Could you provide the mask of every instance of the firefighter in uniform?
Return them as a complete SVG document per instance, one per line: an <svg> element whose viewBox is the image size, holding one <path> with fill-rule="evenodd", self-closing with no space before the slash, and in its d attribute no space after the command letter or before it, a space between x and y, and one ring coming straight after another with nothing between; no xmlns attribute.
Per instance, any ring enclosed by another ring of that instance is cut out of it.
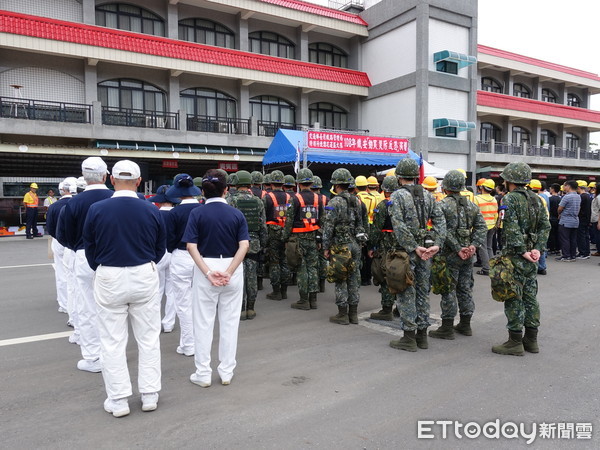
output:
<svg viewBox="0 0 600 450"><path fill-rule="evenodd" d="M374 210L379 202L379 197L368 191L368 186L369 182L365 176L361 175L356 177L355 182L356 189L358 190L357 195L358 197L365 206L368 219L368 227L370 227L373 222L373 218ZM366 286L371 285L371 259L368 255L366 247L363 247L361 261L362 261L361 270L361 285ZM368 230L367 225L364 230Z"/></svg>
<svg viewBox="0 0 600 450"><path fill-rule="evenodd" d="M313 175L310 169L305 168L298 171L297 180L300 186L300 192L293 195L286 213L286 221L283 238L287 242L292 234L298 239L298 249L301 259L298 274L298 285L300 297L299 301L290 306L295 309L306 310L317 308L317 294L319 290L318 273L318 261L317 232L324 208L320 205L318 195L310 190Z"/></svg>

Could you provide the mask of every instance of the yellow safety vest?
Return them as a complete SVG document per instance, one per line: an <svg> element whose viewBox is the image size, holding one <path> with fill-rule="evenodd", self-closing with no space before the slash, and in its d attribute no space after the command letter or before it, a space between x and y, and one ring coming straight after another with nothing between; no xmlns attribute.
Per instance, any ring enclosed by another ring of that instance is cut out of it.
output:
<svg viewBox="0 0 600 450"><path fill-rule="evenodd" d="M356 194L365 205L367 209L368 220L371 225L373 222L374 210L378 204L377 197L372 194L365 191L360 191Z"/></svg>
<svg viewBox="0 0 600 450"><path fill-rule="evenodd" d="M474 197L474 203L478 205L483 216L485 220L488 230L494 228L497 222L498 216L498 204L496 200L492 195L488 194L481 194Z"/></svg>

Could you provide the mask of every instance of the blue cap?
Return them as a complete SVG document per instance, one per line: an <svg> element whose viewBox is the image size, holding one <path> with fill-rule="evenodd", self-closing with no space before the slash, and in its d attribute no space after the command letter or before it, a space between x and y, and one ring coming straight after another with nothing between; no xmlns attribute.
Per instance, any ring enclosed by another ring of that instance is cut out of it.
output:
<svg viewBox="0 0 600 450"><path fill-rule="evenodd" d="M172 197L166 194L169 189L171 187L167 185L163 185L158 188L155 196L148 198L148 201L155 203L167 203L165 202L174 203L179 203L181 199Z"/></svg>
<svg viewBox="0 0 600 450"><path fill-rule="evenodd" d="M197 196L201 194L201 190L195 185L192 177L187 174L183 173L177 175L174 180L173 186L170 187L166 193L169 197L173 198L174 197L178 198L183 197L192 197Z"/></svg>

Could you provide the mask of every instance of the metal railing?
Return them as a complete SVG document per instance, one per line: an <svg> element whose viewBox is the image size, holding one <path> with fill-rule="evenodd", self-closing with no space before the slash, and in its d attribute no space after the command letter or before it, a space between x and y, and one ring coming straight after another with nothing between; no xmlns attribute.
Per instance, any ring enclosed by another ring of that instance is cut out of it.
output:
<svg viewBox="0 0 600 450"><path fill-rule="evenodd" d="M250 135L250 119L219 118L208 116L199 116L191 114L187 114L187 130L190 131L230 134L245 135Z"/></svg>
<svg viewBox="0 0 600 450"><path fill-rule="evenodd" d="M92 119L92 106L84 104L28 99L9 97L0 97L0 117L7 118L17 118L21 119L76 123L91 123Z"/></svg>
<svg viewBox="0 0 600 450"><path fill-rule="evenodd" d="M587 150L556 147L551 145L537 146L531 146L524 143L520 145L510 143L490 141L490 142L477 141L476 146L477 153L489 153L509 155L522 155L534 157L547 157L560 158L577 159L600 160L600 153L598 152Z"/></svg>
<svg viewBox="0 0 600 450"><path fill-rule="evenodd" d="M280 122L276 122L264 121L260 120L257 122L258 128L258 135L261 136L274 137L279 129L302 130L310 129L310 125L306 124L300 124Z"/></svg>
<svg viewBox="0 0 600 450"><path fill-rule="evenodd" d="M102 122L104 125L149 128L179 129L179 113L152 111L148 111L133 109L122 109L110 107L102 107Z"/></svg>

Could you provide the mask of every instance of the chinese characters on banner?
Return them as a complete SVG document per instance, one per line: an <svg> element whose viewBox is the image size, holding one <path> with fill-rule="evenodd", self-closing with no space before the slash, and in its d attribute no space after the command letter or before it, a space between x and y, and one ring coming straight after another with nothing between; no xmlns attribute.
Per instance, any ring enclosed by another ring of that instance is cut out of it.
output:
<svg viewBox="0 0 600 450"><path fill-rule="evenodd" d="M352 135L336 133L313 131L308 131L307 140L307 144L308 148L317 149L330 149L346 151L375 152L393 153L408 154L409 146L408 139L384 137L376 137L360 135Z"/></svg>
<svg viewBox="0 0 600 450"><path fill-rule="evenodd" d="M236 162L219 162L218 167L218 169L224 170L228 172L237 172L238 170L238 163Z"/></svg>

